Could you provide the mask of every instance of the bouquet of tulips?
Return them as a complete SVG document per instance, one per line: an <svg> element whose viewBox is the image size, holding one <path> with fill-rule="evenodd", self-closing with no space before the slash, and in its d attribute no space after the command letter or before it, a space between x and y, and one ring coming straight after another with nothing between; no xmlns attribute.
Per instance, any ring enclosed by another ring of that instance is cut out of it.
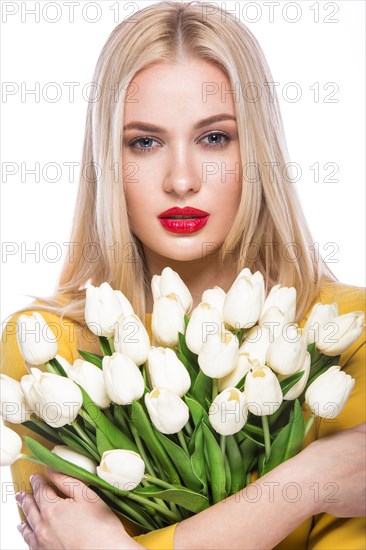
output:
<svg viewBox="0 0 366 550"><path fill-rule="evenodd" d="M89 286L86 291L85 320L88 327L99 339L101 355L79 350L80 357L71 365L59 354L56 337L40 314L22 315L17 319L17 340L29 373L17 381L2 374L1 415L8 422L21 423L54 444L52 451L33 438L24 436L30 454L21 454L22 441L17 433L4 426L1 441L1 465L9 465L19 458L26 458L78 479L91 486L114 511L129 519L145 532L177 522L210 506L241 490L251 482L253 471L260 477L301 450L306 435L315 417L335 418L345 404L356 381L338 367L339 357L361 334L365 315L360 311L339 315L337 304L316 304L304 328L300 329L296 323L296 289L275 285L266 297L263 276L259 271L253 274L246 267L241 271L227 293L217 286L203 292L201 303L192 311L192 295L177 273L167 267L151 281L154 303L151 321L152 343L145 327L122 292L111 288L106 282L99 287ZM313 413L305 423L302 406L305 400Z"/></svg>

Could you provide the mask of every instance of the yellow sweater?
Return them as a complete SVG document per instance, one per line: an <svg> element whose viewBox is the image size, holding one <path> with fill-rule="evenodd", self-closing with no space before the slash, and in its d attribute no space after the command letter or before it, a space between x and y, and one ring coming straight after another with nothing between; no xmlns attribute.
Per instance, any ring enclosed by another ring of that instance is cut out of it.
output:
<svg viewBox="0 0 366 550"><path fill-rule="evenodd" d="M274 550L301 550L305 549L324 550L359 550L366 547L365 522L364 518L338 518L325 514L320 514L307 520L276 546ZM365 334L362 335L341 358L341 365L356 381L350 398L343 410L337 418L314 423L305 441L305 445L316 439L338 431L350 428L365 421ZM76 348L98 352L97 336L91 343L91 332L64 318L62 325L58 316L40 311L58 338L59 349L58 353L72 364L79 356ZM14 314L6 324L2 332L1 351L1 372L19 380L27 372L17 344L15 322L19 314ZM365 288L338 284L324 287L313 303L320 301L326 303L337 302L340 314L358 310L365 310ZM138 535L133 525L123 520L126 529L142 545L152 550L172 550L173 546L175 525L154 531L144 535ZM13 481L16 490L31 491L29 479L32 474L38 472L45 474L44 467L25 460L18 460L11 468ZM51 449L53 444L44 440L20 424L4 423L22 435L30 435ZM146 324L151 338L151 315L147 313ZM311 307L300 325L304 325L310 312ZM304 404L305 415L309 416L309 411ZM24 519L23 513L19 507L20 518ZM32 303L26 315L32 312ZM22 452L28 452L25 444Z"/></svg>

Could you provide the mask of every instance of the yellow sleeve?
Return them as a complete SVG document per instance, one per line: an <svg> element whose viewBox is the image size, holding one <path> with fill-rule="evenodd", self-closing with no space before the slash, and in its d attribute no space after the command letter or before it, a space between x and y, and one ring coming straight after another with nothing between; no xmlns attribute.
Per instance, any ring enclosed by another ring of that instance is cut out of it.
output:
<svg viewBox="0 0 366 550"><path fill-rule="evenodd" d="M23 375L28 374L24 360L19 350L16 335L16 320L21 314L20 313L12 316L8 322L4 326L1 337L0 350L1 363L0 372L9 376L19 381ZM44 466L23 459L19 459L10 467L13 481L14 492L23 491L31 491L31 486L29 480L30 476L35 473L41 473L46 475L46 470ZM57 326L61 328L56 335L58 341L59 349L58 353L67 360L72 363L74 359L75 351L70 344L71 338L67 337L65 331L70 327L70 323L65 322L61 327L59 318L55 315L47 312L40 312L51 327ZM16 432L23 438L24 435L28 435L50 449L55 445L46 440L21 424L16 424L4 421L4 424ZM23 439L22 453L30 454ZM25 520L22 510L18 507L19 514L22 520ZM31 314L32 310L22 312L27 315Z"/></svg>
<svg viewBox="0 0 366 550"><path fill-rule="evenodd" d="M366 341L364 332L360 337L341 358L340 364L343 370L355 378L355 385L348 401L339 415L333 420L321 419L318 430L317 439L339 431L351 428L365 421L365 404L366 392L365 371ZM308 549L315 550L359 550L366 547L366 527L364 518L339 518L326 514L320 514L314 517L314 522L308 541ZM338 303L340 314L354 311L365 310L365 288L344 286L328 294L323 303L328 303L334 300ZM336 493L333 498L337 498Z"/></svg>

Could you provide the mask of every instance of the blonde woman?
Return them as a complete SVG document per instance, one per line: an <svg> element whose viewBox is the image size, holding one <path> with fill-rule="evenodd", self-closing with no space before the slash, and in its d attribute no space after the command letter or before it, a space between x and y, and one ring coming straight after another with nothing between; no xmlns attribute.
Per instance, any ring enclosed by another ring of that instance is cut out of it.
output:
<svg viewBox="0 0 366 550"><path fill-rule="evenodd" d="M160 2L139 11L132 19L117 26L102 49L93 78L102 92L100 100L89 104L82 162L92 168L86 172L82 170L70 242L79 243L64 265L54 297L38 299L24 311L40 311L57 334L60 354L72 363L78 356L77 348L98 352L97 338L84 326L85 287L108 281L113 288L122 290L151 333L152 297L150 279L168 265L178 272L191 291L194 308L201 300L202 291L217 284L226 292L243 266L263 272L267 292L277 283L297 288L297 320L302 327L314 302L338 302L340 313L364 309L364 289L340 284L321 258L315 258L311 249L313 242L293 185L283 179L283 168L288 160L281 117L275 92L263 83L273 80L260 46L248 29L229 14L198 2ZM48 548L83 549L121 548L182 549L196 548L357 549L364 547L365 483L364 462L364 334L355 342L342 359L342 367L357 380L354 391L336 421L314 424L307 437L305 450L241 492L181 523L140 536L129 523L122 523L90 489L86 498L84 484L28 462L18 461L11 468L23 521L18 528L31 550ZM2 345L2 372L19 379L26 371L15 340L15 313L4 328ZM99 263L85 261L85 251L92 243L100 253ZM261 90L260 101L249 95L247 83L255 83ZM58 499L50 480L63 492L65 499ZM192 216L189 222L174 218L179 215ZM12 424L21 434L28 433L24 427ZM223 92L232 89L239 90L236 94Z"/></svg>

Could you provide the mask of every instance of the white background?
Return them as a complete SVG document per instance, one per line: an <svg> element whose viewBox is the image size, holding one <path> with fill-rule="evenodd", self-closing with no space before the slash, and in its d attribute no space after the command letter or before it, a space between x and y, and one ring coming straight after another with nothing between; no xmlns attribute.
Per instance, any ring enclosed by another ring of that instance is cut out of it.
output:
<svg viewBox="0 0 366 550"><path fill-rule="evenodd" d="M67 248L61 243L68 242L79 171L71 182L65 163L80 162L87 103L81 92L91 80L99 52L115 25L133 11L155 2L148 1L124 2L98 2L100 21L91 23L98 13L89 1L81 0L75 7L75 22L69 23L69 12L61 0L57 3L61 17L55 24L46 21L57 16L56 8L51 6L43 16L42 10L46 2L2 2L2 83L14 83L15 93L2 98L2 163L16 163L20 171L2 183L2 207L1 216L2 250L1 321L14 310L32 301L26 294L48 295L52 293ZM235 12L248 25L262 46L277 86L291 160L301 167L301 176L296 185L315 240L319 245L319 251L333 262L328 264L342 282L365 287L365 243L364 104L365 52L364 37L365 3L361 1L316 2L304 0L296 2L281 1L274 9L274 22L270 21L269 2L215 2ZM19 521L14 497L1 496L1 549L27 548L15 527ZM58 163L63 171L58 183L48 182L56 173L50 169L39 183L29 174L22 183L21 162L26 170L38 162L41 170L49 162ZM46 88L49 82L57 82L63 92L60 100L53 103L42 98L53 98L54 89ZM21 90L34 88L37 82L40 87L40 101L28 94L22 102ZM340 169L333 176L338 182L325 181L332 169L324 165L334 162ZM65 82L78 82L73 103ZM25 10L34 9L37 3L40 11L40 21L36 23L34 15L26 14ZM9 469L2 469L3 484L10 480ZM53 262L57 249L46 245L55 242L62 257ZM314 163L319 165L319 182L314 179ZM118 5L120 9L119 17L110 7ZM19 10L6 18L5 10ZM297 90L301 95L298 101L292 101ZM325 102L327 98L339 100L333 103ZM334 86L339 90L331 97Z"/></svg>

